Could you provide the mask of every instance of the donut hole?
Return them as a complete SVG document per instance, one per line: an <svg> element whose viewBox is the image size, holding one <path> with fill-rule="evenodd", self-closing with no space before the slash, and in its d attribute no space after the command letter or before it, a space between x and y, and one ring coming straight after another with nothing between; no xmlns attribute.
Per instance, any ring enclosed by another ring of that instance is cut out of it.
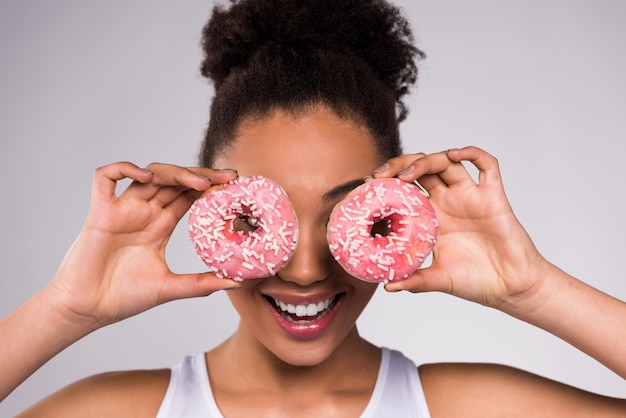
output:
<svg viewBox="0 0 626 418"><path fill-rule="evenodd" d="M253 217L249 215L242 214L233 220L233 230L241 233L246 234L253 232L258 229L258 219Z"/></svg>
<svg viewBox="0 0 626 418"><path fill-rule="evenodd" d="M391 230L391 223L388 218L384 218L374 222L370 231L370 236L375 237L379 236L382 237L386 237L390 234Z"/></svg>

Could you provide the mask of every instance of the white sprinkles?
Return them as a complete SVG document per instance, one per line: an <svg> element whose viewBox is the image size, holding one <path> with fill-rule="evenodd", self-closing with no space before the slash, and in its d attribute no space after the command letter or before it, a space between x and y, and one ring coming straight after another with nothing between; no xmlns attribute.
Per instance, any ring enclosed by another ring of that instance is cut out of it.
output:
<svg viewBox="0 0 626 418"><path fill-rule="evenodd" d="M198 254L218 277L228 277L237 280L266 277L270 276L285 265L295 250L298 234L296 217L286 194L280 186L272 180L261 176L241 177L213 190L195 202L190 209L189 224L189 233ZM234 230L234 221L243 217L249 219L250 231L246 232Z"/></svg>
<svg viewBox="0 0 626 418"><path fill-rule="evenodd" d="M189 220L189 232L197 253L218 277L227 277L237 280L267 277L273 275L287 263L295 249L298 237L297 219L286 194L278 184L265 176L239 178L209 192L191 206ZM343 268L355 277L368 281L387 282L406 278L420 267L436 243L438 224L434 209L426 196L418 187L395 178L376 179L361 186L334 209L329 222L327 236L331 253ZM387 222L388 230L384 235L372 234L372 226L379 221ZM234 222L246 218L250 231L235 230Z"/></svg>
<svg viewBox="0 0 626 418"><path fill-rule="evenodd" d="M331 251L336 259L346 271L360 279L377 282L386 282L406 278L420 267L436 243L438 224L434 210L428 199L418 187L395 178L380 178L362 185L351 195L339 204L331 216L328 229L328 239ZM378 221L386 221L390 229L385 236L371 233L372 226Z"/></svg>

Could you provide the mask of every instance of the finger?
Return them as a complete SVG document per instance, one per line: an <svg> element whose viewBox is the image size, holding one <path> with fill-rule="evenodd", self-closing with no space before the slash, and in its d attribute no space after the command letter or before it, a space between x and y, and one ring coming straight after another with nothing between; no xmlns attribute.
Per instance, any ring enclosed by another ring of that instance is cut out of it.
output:
<svg viewBox="0 0 626 418"><path fill-rule="evenodd" d="M189 207L193 201L200 197L203 193L203 191L199 191L187 188L171 186L171 187L161 187L150 200L150 201L162 208L166 208L182 199Z"/></svg>
<svg viewBox="0 0 626 418"><path fill-rule="evenodd" d="M129 162L119 162L100 167L94 171L93 188L93 197L97 199L108 199L115 196L117 182L125 178L129 178L136 182L145 183L152 181L154 174L150 169L141 168L134 164Z"/></svg>
<svg viewBox="0 0 626 418"><path fill-rule="evenodd" d="M209 168L203 167L191 167L188 169L192 171L211 179L213 185L219 184L223 184L233 180L238 177L238 173L236 170L228 168L220 169Z"/></svg>
<svg viewBox="0 0 626 418"><path fill-rule="evenodd" d="M376 177L391 177L396 176L400 179L409 182L418 181L429 193L440 187L463 184L464 183L473 185L475 184L470 174L461 163L457 161L453 161L447 157L447 152L441 152L427 155L422 153L405 155L393 158L389 160L382 166L375 170L373 174Z"/></svg>
<svg viewBox="0 0 626 418"><path fill-rule="evenodd" d="M447 185L439 175L427 174L429 175L424 175L420 177L416 180L418 184L422 186L424 190L426 190L430 195L436 189L440 187L447 187Z"/></svg>
<svg viewBox="0 0 626 418"><path fill-rule="evenodd" d="M219 278L212 273L208 272L207 273L187 274L174 274L169 279L165 280L159 302L163 303L175 300L197 297L206 296L220 290L230 290L239 289L243 283L231 279L223 278Z"/></svg>
<svg viewBox="0 0 626 418"><path fill-rule="evenodd" d="M384 163L384 164L377 168L371 173L374 178L385 177L394 177L408 166L413 162L418 159L424 158L427 155L423 153L417 153L415 154L407 154L391 158Z"/></svg>
<svg viewBox="0 0 626 418"><path fill-rule="evenodd" d="M157 188L172 187L182 190L191 189L198 191L203 191L209 188L212 184L212 180L208 177L200 173L195 172L185 167L181 167L173 165L156 163L152 163L147 168L155 172L152 182Z"/></svg>
<svg viewBox="0 0 626 418"><path fill-rule="evenodd" d="M499 168L498 160L492 155L477 147L473 146L469 146L461 149L452 149L447 152L449 160L459 162L464 160L471 162L479 171L479 184L498 185L502 185L502 180Z"/></svg>
<svg viewBox="0 0 626 418"><path fill-rule="evenodd" d="M416 160L398 174L398 178L407 181L414 181L426 175L436 175L448 186L464 184L470 183L475 184L471 176L464 166L459 162L454 161L448 158L447 152L438 152L440 153L431 154Z"/></svg>
<svg viewBox="0 0 626 418"><path fill-rule="evenodd" d="M180 213L180 218L188 210L192 203L208 190L187 189L180 187L173 187L163 188L158 191L152 199L158 202L162 207L171 209L173 208L175 213ZM218 170L199 167L190 167L189 170L204 178L210 179L212 185L224 184L237 178L238 174L236 170L230 169L222 169Z"/></svg>
<svg viewBox="0 0 626 418"><path fill-rule="evenodd" d="M454 289L453 288L452 281L445 272L441 272L434 266L432 266L427 268L419 269L412 275L407 278L407 279L390 282L384 285L386 291L395 292L406 290L414 293L438 291L448 293L452 293Z"/></svg>
<svg viewBox="0 0 626 418"><path fill-rule="evenodd" d="M158 195L161 190L165 188L171 188L176 189L173 191L167 191L161 194L160 205L164 206L174 199L182 190L191 189L199 191L203 191L209 188L212 184L210 179L200 173L196 173L186 168L168 164L156 163L152 163L146 168L154 173L151 181L144 184L137 182L133 182L122 194L120 198L134 197L148 201L154 198Z"/></svg>
<svg viewBox="0 0 626 418"><path fill-rule="evenodd" d="M409 167L410 167L409 171L413 169L412 163L419 159L426 157L426 154L422 153L415 154L404 155L390 159L384 164L372 172L372 177L376 178L385 177L394 177ZM440 186L447 186L443 180L436 174L432 175L425 175L416 180L426 190L432 190ZM408 182L416 181L414 179L398 177Z"/></svg>

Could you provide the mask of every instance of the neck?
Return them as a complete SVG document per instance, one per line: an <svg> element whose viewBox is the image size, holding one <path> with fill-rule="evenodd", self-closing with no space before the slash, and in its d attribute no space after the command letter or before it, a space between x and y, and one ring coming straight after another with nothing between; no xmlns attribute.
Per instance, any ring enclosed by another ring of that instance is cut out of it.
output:
<svg viewBox="0 0 626 418"><path fill-rule="evenodd" d="M290 364L270 351L240 325L234 335L207 355L211 383L243 389L249 391L260 390L285 393L302 390L310 391L321 390L327 391L332 388L339 391L357 388L362 386L373 387L380 363L380 349L361 338L355 325L339 345L331 351L330 355L315 364L304 366Z"/></svg>

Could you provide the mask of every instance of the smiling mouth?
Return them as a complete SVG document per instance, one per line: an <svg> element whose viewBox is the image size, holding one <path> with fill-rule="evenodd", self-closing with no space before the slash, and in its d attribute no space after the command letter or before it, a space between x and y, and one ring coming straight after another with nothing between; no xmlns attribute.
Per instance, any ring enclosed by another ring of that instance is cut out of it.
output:
<svg viewBox="0 0 626 418"><path fill-rule="evenodd" d="M303 304L292 304L264 295L275 310L285 319L291 322L298 323L309 323L320 319L330 312L344 294L341 293L315 303Z"/></svg>

